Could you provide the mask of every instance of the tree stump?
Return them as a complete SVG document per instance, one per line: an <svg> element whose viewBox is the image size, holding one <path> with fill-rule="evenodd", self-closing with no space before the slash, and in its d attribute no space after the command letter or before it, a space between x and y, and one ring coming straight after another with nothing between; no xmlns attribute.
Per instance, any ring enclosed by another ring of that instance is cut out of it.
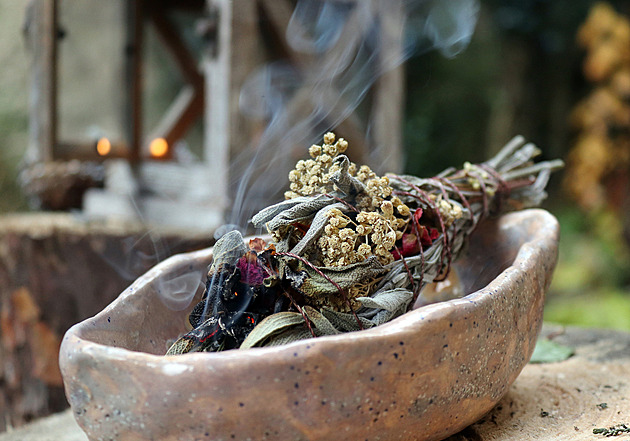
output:
<svg viewBox="0 0 630 441"><path fill-rule="evenodd" d="M58 352L61 339L70 326L100 311L108 304L136 278L158 262L171 255L211 246L210 236L178 231L154 231L140 225L121 225L85 223L69 214L30 213L0 217L0 361L0 431L6 430L7 426L18 426L32 419L65 409L67 405L58 364Z"/></svg>

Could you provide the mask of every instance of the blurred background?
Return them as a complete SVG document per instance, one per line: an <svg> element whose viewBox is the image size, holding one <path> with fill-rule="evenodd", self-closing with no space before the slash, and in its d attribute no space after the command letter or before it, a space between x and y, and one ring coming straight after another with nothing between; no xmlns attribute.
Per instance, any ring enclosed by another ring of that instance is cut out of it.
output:
<svg viewBox="0 0 630 441"><path fill-rule="evenodd" d="M413 51L395 38L383 38L399 56L380 58L373 75L359 93L341 79L343 96L354 104L310 122L308 130L274 106L304 108L299 99L285 100L286 93L296 97L316 72L312 62L321 50L295 50L305 42L285 42L279 29L296 23L279 4L297 8L298 2L244 1L227 16L223 1L154 2L151 11L137 9L139 2L57 1L54 24L49 23L52 1L0 0L0 254L2 258L2 355L0 407L5 417L0 428L18 424L66 406L56 367L56 345L69 325L101 309L134 278L169 254L211 244L213 232L225 221L242 227L248 215L240 207L277 199L286 175L264 164L294 163L320 132L332 127L356 146L354 162L429 177L448 167L486 160L517 133L538 145L544 159L562 158L568 166L552 177L545 206L561 223L560 257L545 309L545 320L572 325L630 330L630 1L482 0L478 5L462 0L453 3L477 18L474 32L449 48L424 44L417 35ZM55 291L70 292L77 287L53 281L52 268L68 277L71 260L97 269L79 283L99 286L69 301ZM337 39L331 20L348 13L348 4L327 12L317 9ZM17 365L35 366L29 374L15 373ZM166 218L173 223L154 227L150 220ZM262 195L254 190L275 186L278 191ZM30 272L15 269L44 260ZM136 194L136 206L128 207L128 193ZM268 146L286 145L282 154ZM311 119L316 111L296 112ZM51 351L36 345L48 340ZM141 175L146 187L133 183ZM28 337L37 323L37 338ZM63 256L51 264L49 255ZM277 87L283 91L275 101Z"/></svg>

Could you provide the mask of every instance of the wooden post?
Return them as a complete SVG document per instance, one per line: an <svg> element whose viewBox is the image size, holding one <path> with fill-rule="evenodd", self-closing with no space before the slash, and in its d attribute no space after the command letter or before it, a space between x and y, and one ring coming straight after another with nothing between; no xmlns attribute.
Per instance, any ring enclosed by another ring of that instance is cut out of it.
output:
<svg viewBox="0 0 630 441"><path fill-rule="evenodd" d="M57 133L57 92L56 88L57 78L57 66L56 62L57 44L57 0L33 0L30 6L30 42L32 47L31 76L31 94L29 104L29 160L33 162L40 161L52 161L54 157L54 149Z"/></svg>
<svg viewBox="0 0 630 441"><path fill-rule="evenodd" d="M126 141L130 148L130 162L134 164L139 162L142 143L142 65L143 19L143 0L129 0L125 3L126 23L125 60L125 85L127 98L125 104L125 111L123 112Z"/></svg>
<svg viewBox="0 0 630 441"><path fill-rule="evenodd" d="M222 212L228 207L229 190L228 186L230 158L230 122L231 108L230 94L232 26L232 2L228 0L208 0L208 9L217 21L216 26L216 46L212 52L206 55L203 63L206 80L205 95L206 109L205 113L204 154L204 160L208 167L208 178L216 196L217 210Z"/></svg>
<svg viewBox="0 0 630 441"><path fill-rule="evenodd" d="M381 37L378 56L379 60L378 68L384 71L373 86L373 102L371 120L373 149L370 155L370 163L377 165L379 173L388 172L398 173L402 172L403 157L402 150L402 125L404 110L404 94L405 82L403 62L403 41L404 7L400 1L381 1L376 2L379 12L381 31ZM399 65L392 68L389 64L393 58Z"/></svg>
<svg viewBox="0 0 630 441"><path fill-rule="evenodd" d="M292 49L286 40L285 33L293 13L292 4L286 1L270 0L259 0L263 17L268 23L268 28L274 48L282 58L288 59L299 72L308 85L311 68L321 60ZM348 107L342 94L331 87L317 91L319 100L326 103L329 115L326 119L327 124L337 123L333 128L338 136L347 138L350 142L348 153L354 160L360 163L366 163L369 150L365 134L365 127L354 112L348 116L340 119ZM308 88L303 88L295 94L288 106L291 115L295 114L304 116L314 111L313 91ZM349 49L344 42L349 41L357 42L348 36L356 31L356 27L351 24L345 27L344 36L340 37L341 44L332 49L333 54L328 56L334 57L338 56L337 52L344 52ZM354 22L356 18L356 13L347 20ZM317 66L314 71L318 71Z"/></svg>

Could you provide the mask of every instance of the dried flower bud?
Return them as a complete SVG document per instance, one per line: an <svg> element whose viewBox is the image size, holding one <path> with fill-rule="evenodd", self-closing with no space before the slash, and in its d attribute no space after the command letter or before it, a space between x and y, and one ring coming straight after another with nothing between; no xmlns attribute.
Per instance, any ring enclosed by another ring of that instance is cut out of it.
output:
<svg viewBox="0 0 630 441"><path fill-rule="evenodd" d="M292 170L289 174L289 178L290 182L296 182L299 180L300 176L300 172L296 170Z"/></svg>
<svg viewBox="0 0 630 441"><path fill-rule="evenodd" d="M335 144L331 145L325 144L322 148L324 153L332 157L333 157L337 156L338 152L338 150Z"/></svg>
<svg viewBox="0 0 630 441"><path fill-rule="evenodd" d="M356 217L357 222L362 223L367 222L368 220L368 213L364 211L362 211L358 213Z"/></svg>
<svg viewBox="0 0 630 441"><path fill-rule="evenodd" d="M328 166L330 166L332 163L332 158L330 155L326 154L323 154L318 157L318 161L322 164Z"/></svg>
<svg viewBox="0 0 630 441"><path fill-rule="evenodd" d="M359 236L364 236L370 233L371 233L372 229L369 225L366 225L360 224L356 227L356 231Z"/></svg>
<svg viewBox="0 0 630 441"><path fill-rule="evenodd" d="M372 252L372 250L370 246L367 244L363 243L358 247L357 252L358 254L364 257L368 257Z"/></svg>
<svg viewBox="0 0 630 441"><path fill-rule="evenodd" d="M339 235L340 239L345 240L354 237L355 235L353 230L349 228L344 228L339 231Z"/></svg>
<svg viewBox="0 0 630 441"><path fill-rule="evenodd" d="M327 247L328 247L328 236L324 235L322 235L318 240L318 245L321 249L324 253L325 252Z"/></svg>
<svg viewBox="0 0 630 441"><path fill-rule="evenodd" d="M329 175L331 176L335 173L341 170L341 168L339 164L333 163L329 168Z"/></svg>
<svg viewBox="0 0 630 441"><path fill-rule="evenodd" d="M318 145L312 145L309 149L309 153L312 158L317 158L322 152L322 147Z"/></svg>
<svg viewBox="0 0 630 441"><path fill-rule="evenodd" d="M383 236L382 233L376 232L375 232L371 234L370 239L372 242L376 244L380 244L382 241Z"/></svg>
<svg viewBox="0 0 630 441"><path fill-rule="evenodd" d="M325 144L330 144L334 143L335 139L335 134L331 132L329 132L325 134L323 138Z"/></svg>
<svg viewBox="0 0 630 441"><path fill-rule="evenodd" d="M391 201L386 200L382 202L380 207L383 213L388 217L393 216L393 205Z"/></svg>
<svg viewBox="0 0 630 441"><path fill-rule="evenodd" d="M404 204L401 204L397 206L397 210L400 215L405 216L409 216L410 214L410 210L408 206Z"/></svg>
<svg viewBox="0 0 630 441"><path fill-rule="evenodd" d="M338 228L335 227L330 224L327 224L325 227L325 234L329 235L327 236L332 236L338 232Z"/></svg>
<svg viewBox="0 0 630 441"><path fill-rule="evenodd" d="M389 252L383 245L377 245L374 251L375 254L379 256L386 256L390 253Z"/></svg>
<svg viewBox="0 0 630 441"><path fill-rule="evenodd" d="M343 153L347 150L348 144L348 143L344 138L340 138L337 143L338 147L339 153Z"/></svg>

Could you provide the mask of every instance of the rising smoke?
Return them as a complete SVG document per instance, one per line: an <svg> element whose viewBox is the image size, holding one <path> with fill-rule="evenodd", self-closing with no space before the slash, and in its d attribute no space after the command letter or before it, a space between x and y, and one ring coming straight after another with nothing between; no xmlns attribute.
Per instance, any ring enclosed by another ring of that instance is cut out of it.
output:
<svg viewBox="0 0 630 441"><path fill-rule="evenodd" d="M244 229L249 218L264 205L280 198L286 184L286 175L297 158L303 157L306 147L319 140L326 131L335 129L357 109L376 80L385 73L397 67L411 56L436 49L447 57L454 57L468 46L475 26L479 8L477 0L405 0L344 2L340 1L298 0L286 31L286 41L293 54L293 63L277 62L259 67L246 82L240 94L240 109L244 116L267 122L267 127L260 139L235 160L230 169L231 187L236 189L226 227L218 231L218 236L234 228ZM379 173L379 166L388 154L387 145L372 145L368 162ZM368 140L371 129L369 123L364 129ZM385 18L394 16L394 25Z"/></svg>

